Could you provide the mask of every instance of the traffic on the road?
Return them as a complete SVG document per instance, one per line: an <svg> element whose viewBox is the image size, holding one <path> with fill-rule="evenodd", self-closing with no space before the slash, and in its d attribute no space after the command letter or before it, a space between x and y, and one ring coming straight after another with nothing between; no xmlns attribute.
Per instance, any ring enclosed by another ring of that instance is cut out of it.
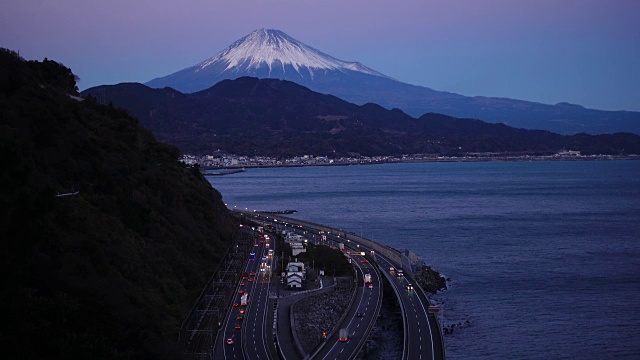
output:
<svg viewBox="0 0 640 360"><path fill-rule="evenodd" d="M349 308L335 329L323 333L325 340L306 358L313 359L351 359L356 357L363 347L371 330L375 325L382 303L383 277L391 285L398 299L403 320L403 359L444 359L444 348L439 327L435 317L428 312L430 303L423 291L415 285L412 276L404 271L401 264L393 261L374 248L366 246L372 242L351 234L347 237L345 233L316 224L271 215L254 218L260 225L259 234L247 259L244 271L238 277L238 282L224 321L220 323L215 347L211 350L214 359L303 359L294 351L284 351L278 342L280 325L276 327L278 296L271 288L276 286L274 272L277 255L276 242L266 229L277 230L277 224L285 224L300 232L317 234L316 243L334 247L342 250L353 266L357 286Z"/></svg>

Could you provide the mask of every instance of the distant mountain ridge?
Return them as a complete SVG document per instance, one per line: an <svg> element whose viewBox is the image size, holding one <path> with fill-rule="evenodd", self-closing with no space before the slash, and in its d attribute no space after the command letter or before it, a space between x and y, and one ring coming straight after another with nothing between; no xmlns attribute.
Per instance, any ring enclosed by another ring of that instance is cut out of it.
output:
<svg viewBox="0 0 640 360"><path fill-rule="evenodd" d="M564 136L545 131L518 129L501 124L491 124L471 119L458 119L443 115L430 113L416 119L398 109L388 110L376 104L355 105L331 95L321 94L289 81L244 77L233 80L224 80L205 90L189 94L184 94L171 88L153 89L141 84L124 84L96 87L82 92L86 96L91 95L127 109L162 140L177 146L186 154L210 154L219 149L225 152L246 155L291 156L310 154L336 157L354 153L371 156L425 153L451 155L478 152L512 152L524 154L550 154L566 149L598 154L640 153L640 136L631 134Z"/></svg>
<svg viewBox="0 0 640 360"><path fill-rule="evenodd" d="M474 118L493 123L501 123L518 128L547 130L562 134L574 134L582 132L592 134L627 132L640 134L640 112L624 111L606 111L587 109L579 105L563 103L552 105L519 100L478 96L470 97L403 83L358 63L339 60L307 45L278 30L259 29L238 40L215 56L198 64L169 75L151 80L146 85L155 88L171 87L185 93L190 93L207 89L222 80L249 76L261 78L274 78L292 81L321 93L330 94L356 104L375 103L389 109L398 108L415 118L430 112L465 118Z"/></svg>

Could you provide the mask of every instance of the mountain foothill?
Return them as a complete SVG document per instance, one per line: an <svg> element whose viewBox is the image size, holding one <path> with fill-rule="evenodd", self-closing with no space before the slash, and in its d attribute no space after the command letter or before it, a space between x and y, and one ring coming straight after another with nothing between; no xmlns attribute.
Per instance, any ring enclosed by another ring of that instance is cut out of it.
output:
<svg viewBox="0 0 640 360"><path fill-rule="evenodd" d="M223 80L206 90L185 94L171 88L154 89L136 82L90 88L82 95L94 97L126 109L161 140L176 145L184 154L210 154L219 150L233 154L284 157L307 155L337 157L355 153L365 156L416 154L433 154L445 156L485 153L508 153L514 155L547 155L567 150L580 151L583 155L596 154L620 155L640 153L640 136L628 133L593 135L584 134L562 135L543 130L531 130L514 128L501 124L488 123L475 119L461 119L430 112L415 119L398 109L389 110L376 104L355 105L331 95L317 93L296 83L284 80L244 77L233 80Z"/></svg>

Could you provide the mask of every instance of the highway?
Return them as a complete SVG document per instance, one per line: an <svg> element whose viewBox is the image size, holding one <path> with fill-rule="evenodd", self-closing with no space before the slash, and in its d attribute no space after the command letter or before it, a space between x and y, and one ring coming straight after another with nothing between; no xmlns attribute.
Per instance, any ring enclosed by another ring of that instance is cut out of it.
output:
<svg viewBox="0 0 640 360"><path fill-rule="evenodd" d="M405 319L405 346L403 359L441 359L436 356L435 346L439 343L439 331L437 325L432 329L432 323L429 321L428 310L429 303L424 301L418 294L419 290L413 281L409 280L409 276L398 276L398 271L389 271L390 267L397 268L398 264L394 264L382 256L376 254L377 262L389 278L390 282L399 298L402 305L403 319ZM413 291L407 288L410 283L413 287Z"/></svg>
<svg viewBox="0 0 640 360"><path fill-rule="evenodd" d="M357 270L357 282L356 295L352 306L347 313L342 322L334 332L330 334L320 349L311 356L312 359L350 359L356 356L364 344L370 331L374 326L382 304L382 281L375 267L366 260L364 256L353 254L350 257ZM343 342L339 341L340 332L339 329L348 329L349 340ZM371 285L364 283L364 274L370 274L371 278Z"/></svg>
<svg viewBox="0 0 640 360"><path fill-rule="evenodd" d="M265 244L269 242L270 246L275 247L275 241L257 241L254 247L255 259L250 256L245 269L247 276L242 278L238 284L232 305L231 305L216 341L213 353L215 359L270 359L269 348L267 344L269 331L266 325L271 323L267 317L269 313L268 307L271 279L269 271L261 271L261 258L266 257L270 265L274 259L268 258ZM241 305L241 297L243 293L247 293L248 302L246 306Z"/></svg>
<svg viewBox="0 0 640 360"><path fill-rule="evenodd" d="M390 271L390 268L399 269L401 265L384 256L379 252L374 252L372 256L381 273L388 278L399 300L403 316L404 332L404 340L403 359L444 359L444 348L440 330L434 315L427 312L430 303L423 291L417 286L410 275L399 277L397 271ZM330 234L327 238L336 242L342 242L354 252L363 251L369 255L373 249L366 247L364 239L352 234L348 234L348 240L345 239L344 232L324 226L285 217L269 215L272 218L276 218L288 223L297 225L308 231L313 231L316 235L321 231L326 234ZM333 359L352 358L343 354L331 352L330 354L319 353L320 357L316 356L315 359ZM352 308L347 316L352 322L356 320L352 316L359 311ZM350 348L348 346L335 344L332 349L336 348L345 351ZM415 286L413 290L406 289L409 282ZM327 342L338 341L332 337ZM341 238L339 234L344 234Z"/></svg>

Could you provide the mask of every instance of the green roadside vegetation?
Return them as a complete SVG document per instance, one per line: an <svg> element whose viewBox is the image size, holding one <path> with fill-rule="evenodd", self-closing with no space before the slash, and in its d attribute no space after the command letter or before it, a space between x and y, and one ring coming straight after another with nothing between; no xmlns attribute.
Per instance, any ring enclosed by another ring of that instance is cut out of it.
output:
<svg viewBox="0 0 640 360"><path fill-rule="evenodd" d="M292 257L291 246L284 241L284 237L280 234L274 234L277 240L278 256L284 255L284 266L290 259L294 261L297 257L297 260L306 264L308 268L314 268L313 274L317 276L319 270L324 270L326 276L351 276L353 273L351 264L348 261L343 252L338 249L323 245L316 245L310 242L306 243L306 251ZM278 262L276 270L278 274L282 271L282 264Z"/></svg>

